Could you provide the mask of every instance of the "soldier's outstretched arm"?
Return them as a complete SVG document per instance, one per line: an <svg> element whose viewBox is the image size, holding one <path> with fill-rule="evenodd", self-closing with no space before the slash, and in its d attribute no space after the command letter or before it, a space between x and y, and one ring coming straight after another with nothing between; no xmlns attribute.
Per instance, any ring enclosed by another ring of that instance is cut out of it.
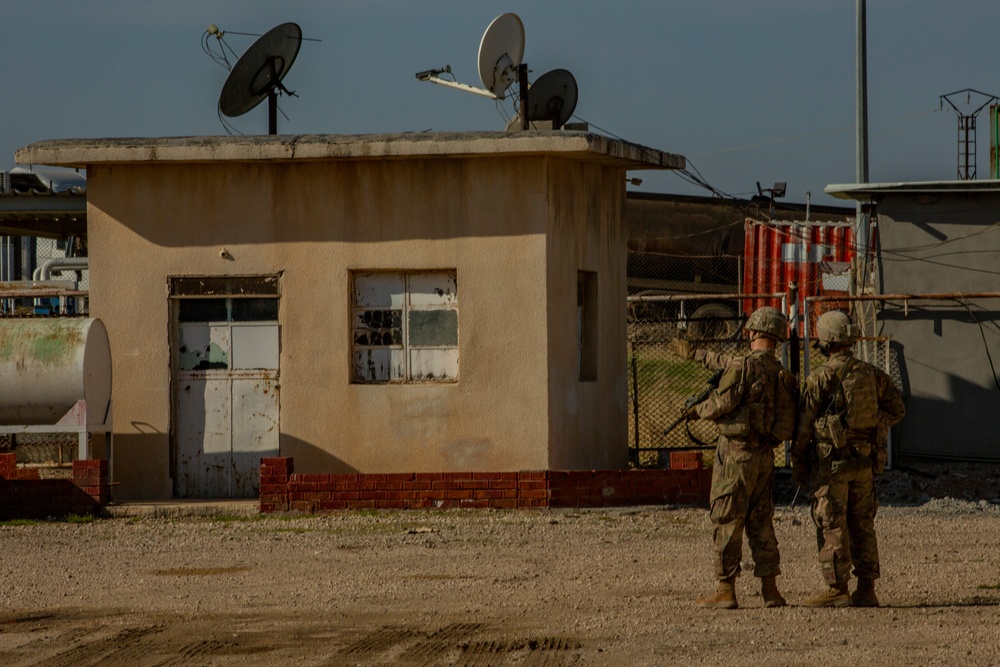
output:
<svg viewBox="0 0 1000 667"><path fill-rule="evenodd" d="M711 370L716 370L725 369L734 359L733 355L726 354L700 348L695 348L692 357L695 361L699 361L707 368Z"/></svg>

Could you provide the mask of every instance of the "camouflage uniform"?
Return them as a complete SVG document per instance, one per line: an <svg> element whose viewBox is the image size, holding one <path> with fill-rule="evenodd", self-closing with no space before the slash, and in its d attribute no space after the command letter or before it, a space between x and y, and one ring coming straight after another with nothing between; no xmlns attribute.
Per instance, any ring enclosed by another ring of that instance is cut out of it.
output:
<svg viewBox="0 0 1000 667"><path fill-rule="evenodd" d="M822 572L827 585L846 584L853 564L854 575L860 579L874 580L880 576L878 548L874 525L878 502L872 476L881 473L886 461L886 443L889 427L903 417L905 410L901 396L886 373L853 357L849 349L838 349L832 353L830 359L809 376L801 397L799 431L791 452L794 468L809 473L812 492L812 515L817 531L817 541ZM845 446L838 449L822 424L832 400L835 406L828 413L845 415ZM837 377L848 362L848 366L838 384Z"/></svg>
<svg viewBox="0 0 1000 667"><path fill-rule="evenodd" d="M747 355L729 359L717 389L704 401L693 408L700 418L716 421L720 428L720 436L716 451L712 482L710 518L715 525L713 537L716 576L721 580L736 576L741 570L743 530L746 531L754 561L754 575L761 578L780 574L780 559L773 523L774 504L772 494L774 464L772 448L779 443L774 437L752 426L760 409L760 396L766 393L773 395L781 365L770 350L756 350Z"/></svg>

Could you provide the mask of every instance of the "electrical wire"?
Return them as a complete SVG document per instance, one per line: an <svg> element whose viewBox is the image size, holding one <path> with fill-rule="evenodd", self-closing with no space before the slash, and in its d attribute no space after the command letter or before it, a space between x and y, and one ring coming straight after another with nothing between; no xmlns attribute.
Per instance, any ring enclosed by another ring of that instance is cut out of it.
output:
<svg viewBox="0 0 1000 667"><path fill-rule="evenodd" d="M980 332L987 358L989 362L995 385L1000 391L1000 378L998 378L996 370L985 334L984 326L975 315L970 307L964 298L958 298L954 300L964 307L972 319L979 327Z"/></svg>

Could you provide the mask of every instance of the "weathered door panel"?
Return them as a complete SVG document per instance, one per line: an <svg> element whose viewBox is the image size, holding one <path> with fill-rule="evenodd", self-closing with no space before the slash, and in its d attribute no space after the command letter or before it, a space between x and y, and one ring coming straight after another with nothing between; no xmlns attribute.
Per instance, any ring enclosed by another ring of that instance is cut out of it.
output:
<svg viewBox="0 0 1000 667"><path fill-rule="evenodd" d="M233 413L232 432L232 455L231 470L233 486L232 493L233 497L252 497L259 494L260 458L278 456L279 435L278 420L279 411L278 386L276 378L257 377L253 378L233 378L232 383Z"/></svg>
<svg viewBox="0 0 1000 667"><path fill-rule="evenodd" d="M179 497L200 498L217 498L230 496L230 468L231 446L230 426L232 419L229 381L225 379L189 378L180 378L177 395L177 493Z"/></svg>

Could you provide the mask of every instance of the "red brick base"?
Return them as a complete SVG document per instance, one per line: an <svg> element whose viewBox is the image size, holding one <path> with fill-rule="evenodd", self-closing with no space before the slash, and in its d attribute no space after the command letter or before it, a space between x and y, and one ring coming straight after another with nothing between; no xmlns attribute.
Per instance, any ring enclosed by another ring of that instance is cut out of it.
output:
<svg viewBox="0 0 1000 667"><path fill-rule="evenodd" d="M292 458L279 457L261 459L260 512L293 511L311 513L342 509L376 508L382 509L438 508L608 507L653 504L705 504L708 500L711 472L702 467L700 459L688 461L682 457L678 461L678 469L665 470L484 472L363 474L294 474Z"/></svg>
<svg viewBox="0 0 1000 667"><path fill-rule="evenodd" d="M17 467L15 453L1 453L0 458L0 520L27 518L36 519L51 517L64 517L71 514L82 515L99 514L110 500L110 492L107 460L78 460L73 462L73 479L40 479L37 469Z"/></svg>

